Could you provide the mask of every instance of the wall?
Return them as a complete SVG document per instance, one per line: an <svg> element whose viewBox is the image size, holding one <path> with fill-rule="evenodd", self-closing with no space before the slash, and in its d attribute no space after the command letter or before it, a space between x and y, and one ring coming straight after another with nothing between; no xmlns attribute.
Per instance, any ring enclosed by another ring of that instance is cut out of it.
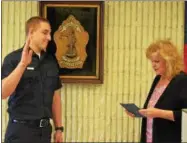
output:
<svg viewBox="0 0 187 143"><path fill-rule="evenodd" d="M63 115L63 123L65 128L64 141L69 142L134 142L139 140L140 132L140 126L141 120L129 118L124 112L124 111L118 103L125 102L123 103L132 102L142 107L154 75L149 62L145 56L145 50L147 47L153 40L169 38L176 44L181 52L183 51L184 35L184 2L154 1L105 1L104 22L104 84L97 85L87 84L64 84L62 91ZM38 2L12 1L2 1L2 60L7 54L23 45L25 39L24 30L24 22L31 16L38 15ZM2 126L3 137L4 135L8 118L6 111L7 105L7 101L5 100L2 105Z"/></svg>

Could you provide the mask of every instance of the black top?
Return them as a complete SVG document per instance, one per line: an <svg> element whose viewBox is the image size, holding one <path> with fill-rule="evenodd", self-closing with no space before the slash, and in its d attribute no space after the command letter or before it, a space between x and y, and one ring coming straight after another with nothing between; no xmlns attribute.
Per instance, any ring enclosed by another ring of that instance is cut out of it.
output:
<svg viewBox="0 0 187 143"><path fill-rule="evenodd" d="M52 116L52 103L53 99L54 91L62 87L61 82L59 76L59 67L55 56L46 52L42 52L40 57L34 53L33 52L32 60L31 64L27 66L22 76L18 85L15 90L9 98L8 103L8 112L10 116L11 119L39 119L45 117L51 118ZM2 79L8 76L16 67L20 61L22 53L23 48L21 48L9 54L5 57L4 62L2 68Z"/></svg>
<svg viewBox="0 0 187 143"><path fill-rule="evenodd" d="M155 106L155 108L157 108L167 110L172 110L174 114L174 120L176 121L172 121L160 118L153 118L153 143L180 143L181 141L181 120L182 110L183 108L187 108L187 76L185 73L181 72L181 73L174 77L170 82L161 96ZM160 76L156 76L151 88L144 106L144 108L147 108L148 103L155 88L160 78ZM146 127L147 119L143 118L142 122L141 137L141 142L146 142Z"/></svg>

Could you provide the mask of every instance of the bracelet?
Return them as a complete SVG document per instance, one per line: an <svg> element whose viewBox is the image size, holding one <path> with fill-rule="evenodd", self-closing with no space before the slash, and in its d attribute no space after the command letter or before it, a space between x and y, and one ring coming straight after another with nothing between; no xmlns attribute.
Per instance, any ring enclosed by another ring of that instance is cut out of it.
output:
<svg viewBox="0 0 187 143"><path fill-rule="evenodd" d="M62 125L61 127L57 127L56 126L55 131L60 130L62 133L64 131L64 127Z"/></svg>

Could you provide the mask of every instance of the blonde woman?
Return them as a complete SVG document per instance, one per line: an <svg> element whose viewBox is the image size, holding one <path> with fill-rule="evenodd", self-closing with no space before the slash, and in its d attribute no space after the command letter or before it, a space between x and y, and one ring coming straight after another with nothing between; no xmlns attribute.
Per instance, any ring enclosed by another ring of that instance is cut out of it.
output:
<svg viewBox="0 0 187 143"><path fill-rule="evenodd" d="M183 61L179 54L178 55L177 49L170 41L166 40L160 40L156 42L151 44L147 49L146 54L147 58L151 61L152 67L156 74L156 76L153 82L147 98L144 105L144 109L139 110L140 113L146 117L142 121L141 138L141 142L166 143L173 143L173 142L177 143L181 142L181 109L187 108L187 75L183 72ZM133 115L126 112L130 115L133 116Z"/></svg>

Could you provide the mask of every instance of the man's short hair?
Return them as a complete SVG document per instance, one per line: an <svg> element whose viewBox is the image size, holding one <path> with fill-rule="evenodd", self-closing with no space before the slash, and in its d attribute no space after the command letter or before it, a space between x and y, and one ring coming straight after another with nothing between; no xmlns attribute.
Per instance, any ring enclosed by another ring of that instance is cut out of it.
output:
<svg viewBox="0 0 187 143"><path fill-rule="evenodd" d="M41 23L39 22L45 22L49 24L50 24L48 20L42 17L38 16L33 16L35 17L32 17L26 21L25 29L26 35L27 36L31 27L32 28L34 29L38 27L37 26Z"/></svg>

